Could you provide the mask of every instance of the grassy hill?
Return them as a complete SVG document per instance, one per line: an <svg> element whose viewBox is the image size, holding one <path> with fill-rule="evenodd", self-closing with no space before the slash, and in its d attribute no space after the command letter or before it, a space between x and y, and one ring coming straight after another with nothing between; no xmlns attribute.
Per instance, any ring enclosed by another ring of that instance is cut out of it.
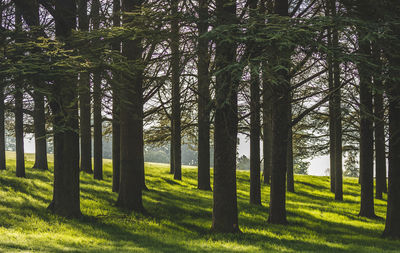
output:
<svg viewBox="0 0 400 253"><path fill-rule="evenodd" d="M383 229L386 206L386 201L375 200L376 213L383 219L373 220L358 217L360 188L356 179L345 178L344 183L344 201L336 202L329 190L329 181L328 177L296 176L296 193L287 195L287 202L289 226L271 225L267 223L269 187L262 186L263 207L258 207L248 204L249 182L249 172L237 172L239 225L244 234L210 234L212 211L212 193L196 190L197 171L190 168L183 168L183 182L173 181L167 165L153 164L146 164L146 180L150 191L144 193L144 206L151 215L147 216L122 211L113 205L118 195L111 192L111 160L104 160L104 181L94 181L90 175L81 173L81 202L82 218L69 220L52 215L46 209L52 197L52 184L53 176L50 171L43 172L27 168L27 179L19 179L14 176L15 154L7 153L9 167L7 171L0 171L0 252L30 251L114 252L308 252L400 252L400 242L380 238ZM32 166L33 155L26 155L26 168Z"/></svg>

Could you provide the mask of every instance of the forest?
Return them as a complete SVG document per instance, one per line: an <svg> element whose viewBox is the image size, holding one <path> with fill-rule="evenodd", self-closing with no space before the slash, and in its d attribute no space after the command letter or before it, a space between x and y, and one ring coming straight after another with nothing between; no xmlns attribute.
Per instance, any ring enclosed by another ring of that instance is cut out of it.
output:
<svg viewBox="0 0 400 253"><path fill-rule="evenodd" d="M400 2L395 0L56 0L1 0L0 9L0 251L153 252L398 252L400 248ZM330 163L328 177L306 176L309 160L328 155ZM239 136L244 136L250 143L250 158L238 154ZM34 139L35 154L25 152L24 141L29 136Z"/></svg>

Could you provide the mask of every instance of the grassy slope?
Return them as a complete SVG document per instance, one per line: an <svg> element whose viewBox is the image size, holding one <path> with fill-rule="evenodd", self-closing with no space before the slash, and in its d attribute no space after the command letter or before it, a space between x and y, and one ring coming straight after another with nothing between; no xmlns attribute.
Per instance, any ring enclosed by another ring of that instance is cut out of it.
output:
<svg viewBox="0 0 400 253"><path fill-rule="evenodd" d="M384 225L384 220L371 220L358 217L359 199L359 187L356 180L346 178L344 188L345 194L343 202L335 202L329 190L329 181L328 177L296 176L296 194L289 193L287 202L289 226L267 225L269 187L262 186L263 207L256 207L248 204L249 181L249 172L238 172L238 188L239 226L244 233L237 235L209 234L212 212L212 193L196 190L196 170L184 168L182 182L173 181L168 169L165 165L147 164L146 169L147 184L151 191L144 192L144 205L151 215L146 217L141 215L127 213L113 206L117 195L111 192L111 161L105 159L105 181L94 181L90 175L81 174L81 208L84 215L81 219L68 220L50 214L46 208L52 197L52 173L27 170L27 179L17 179L14 175L15 154L8 153L8 171L0 171L0 251L71 251L94 252L100 251L117 252L131 251L148 252L240 252L270 251L293 252L400 252L400 242L392 241L380 238ZM376 201L376 211L379 216L385 217L385 201ZM27 155L27 169L32 165L33 155Z"/></svg>

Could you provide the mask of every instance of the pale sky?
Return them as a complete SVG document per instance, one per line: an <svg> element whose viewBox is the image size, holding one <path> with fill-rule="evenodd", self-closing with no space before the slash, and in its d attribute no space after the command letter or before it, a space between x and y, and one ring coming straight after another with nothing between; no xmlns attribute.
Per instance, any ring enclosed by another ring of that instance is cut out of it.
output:
<svg viewBox="0 0 400 253"><path fill-rule="evenodd" d="M309 175L322 176L324 175L326 169L329 168L329 156L321 156L314 159L310 160L310 166L308 172ZM249 142L244 136L239 134L239 137L240 141L238 149L239 155L246 155L248 158L250 155L250 149ZM26 153L35 153L34 139L25 138L24 141L24 148ZM260 143L261 147L261 153L262 151L262 143Z"/></svg>

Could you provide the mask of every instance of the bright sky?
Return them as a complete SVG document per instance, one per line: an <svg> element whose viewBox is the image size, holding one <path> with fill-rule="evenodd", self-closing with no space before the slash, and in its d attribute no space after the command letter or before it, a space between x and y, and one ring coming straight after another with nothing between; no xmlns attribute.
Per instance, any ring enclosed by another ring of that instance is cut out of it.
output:
<svg viewBox="0 0 400 253"><path fill-rule="evenodd" d="M329 156L321 156L314 159L310 160L310 166L308 172L309 175L322 176L326 175L325 174L325 170L330 167ZM240 134L239 135L239 139L240 139L238 148L239 156L242 155L246 155L248 158L250 155L250 145L249 140L246 140L245 136ZM262 143L260 143L260 148L262 153Z"/></svg>
<svg viewBox="0 0 400 253"><path fill-rule="evenodd" d="M329 168L329 157L327 156L320 156L310 161L311 163L308 172L309 175L323 176L325 172L326 169ZM240 143L238 149L239 155L246 155L248 158L250 155L250 146L249 142L243 135L239 135L240 141ZM32 139L25 138L24 141L24 148L26 153L34 153L35 151L34 141L33 137ZM261 144L261 153L262 151L262 142Z"/></svg>

